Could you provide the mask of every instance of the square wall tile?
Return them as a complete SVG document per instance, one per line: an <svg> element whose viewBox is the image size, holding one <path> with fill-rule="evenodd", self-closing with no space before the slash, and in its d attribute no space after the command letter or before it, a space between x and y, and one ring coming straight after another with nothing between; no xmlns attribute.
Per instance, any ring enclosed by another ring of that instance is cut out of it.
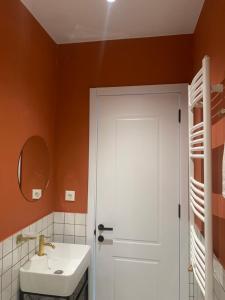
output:
<svg viewBox="0 0 225 300"><path fill-rule="evenodd" d="M48 216L46 216L42 218L42 230L46 228L47 228L48 224Z"/></svg>
<svg viewBox="0 0 225 300"><path fill-rule="evenodd" d="M16 295L17 297L19 293L19 280L17 279L13 281L12 284L12 296Z"/></svg>
<svg viewBox="0 0 225 300"><path fill-rule="evenodd" d="M29 250L28 249L29 252L35 249L37 240L30 240L28 243L28 248Z"/></svg>
<svg viewBox="0 0 225 300"><path fill-rule="evenodd" d="M35 254L35 249L31 251L30 250L28 257L29 257L29 261Z"/></svg>
<svg viewBox="0 0 225 300"><path fill-rule="evenodd" d="M3 256L7 255L10 251L11 252L13 247L12 246L12 236L3 241Z"/></svg>
<svg viewBox="0 0 225 300"><path fill-rule="evenodd" d="M37 233L40 233L42 229L42 219L41 219L37 221L36 224L36 229Z"/></svg>
<svg viewBox="0 0 225 300"><path fill-rule="evenodd" d="M65 213L65 223L68 224L75 224L75 213Z"/></svg>
<svg viewBox="0 0 225 300"><path fill-rule="evenodd" d="M75 239L75 243L78 244L85 245L86 243L86 238L84 237L80 237L76 236Z"/></svg>
<svg viewBox="0 0 225 300"><path fill-rule="evenodd" d="M13 265L12 272L12 281L13 281L19 277L20 263L19 261L17 264Z"/></svg>
<svg viewBox="0 0 225 300"><path fill-rule="evenodd" d="M65 224L64 230L64 234L67 235L73 235L74 237L75 231L75 226L71 224Z"/></svg>
<svg viewBox="0 0 225 300"><path fill-rule="evenodd" d="M75 239L74 235L64 235L64 243L69 243L74 244L75 243Z"/></svg>
<svg viewBox="0 0 225 300"><path fill-rule="evenodd" d="M86 225L86 214L84 214L76 213L75 218L75 224L80 225Z"/></svg>
<svg viewBox="0 0 225 300"><path fill-rule="evenodd" d="M86 235L86 226L82 225L75 225L75 236L85 237Z"/></svg>
<svg viewBox="0 0 225 300"><path fill-rule="evenodd" d="M194 284L189 284L189 297L194 297Z"/></svg>
<svg viewBox="0 0 225 300"><path fill-rule="evenodd" d="M30 226L30 234L36 235L37 233L37 226L36 221L34 224L33 222Z"/></svg>
<svg viewBox="0 0 225 300"><path fill-rule="evenodd" d="M50 213L48 216L48 226L52 225L54 221L54 213Z"/></svg>
<svg viewBox="0 0 225 300"><path fill-rule="evenodd" d="M53 228L53 224L52 224L48 226L47 231L47 235L51 237L52 237L54 229Z"/></svg>
<svg viewBox="0 0 225 300"><path fill-rule="evenodd" d="M20 262L21 268L29 259L28 255L24 257Z"/></svg>
<svg viewBox="0 0 225 300"><path fill-rule="evenodd" d="M10 300L11 298L11 284L10 286L3 290L2 288L2 295L1 300Z"/></svg>
<svg viewBox="0 0 225 300"><path fill-rule="evenodd" d="M28 255L28 245L29 245L27 241L26 243L22 244L21 249L21 258L26 257L24 256Z"/></svg>
<svg viewBox="0 0 225 300"><path fill-rule="evenodd" d="M11 269L9 270L5 273L2 275L2 290L3 290L9 286L11 284L12 280L12 271Z"/></svg>
<svg viewBox="0 0 225 300"><path fill-rule="evenodd" d="M53 237L54 241L54 242L63 243L63 235L62 234L60 235L54 234L54 239Z"/></svg>
<svg viewBox="0 0 225 300"><path fill-rule="evenodd" d="M47 233L48 237L49 235L51 240L52 239L53 233L54 232L53 229L53 224L49 226L48 225Z"/></svg>
<svg viewBox="0 0 225 300"><path fill-rule="evenodd" d="M2 273L5 273L8 269L12 267L12 261L13 263L12 258L12 252L10 252L10 253L5 256L4 258L3 256L2 263Z"/></svg>
<svg viewBox="0 0 225 300"><path fill-rule="evenodd" d="M63 212L55 212L54 215L54 223L65 223L65 213Z"/></svg>
<svg viewBox="0 0 225 300"><path fill-rule="evenodd" d="M54 223L54 234L64 234L64 224Z"/></svg>
<svg viewBox="0 0 225 300"><path fill-rule="evenodd" d="M193 272L189 272L189 283L192 283L193 285L194 281L194 277Z"/></svg>
<svg viewBox="0 0 225 300"><path fill-rule="evenodd" d="M21 259L21 249L22 251L21 247L19 247L13 250L13 265L17 264Z"/></svg>

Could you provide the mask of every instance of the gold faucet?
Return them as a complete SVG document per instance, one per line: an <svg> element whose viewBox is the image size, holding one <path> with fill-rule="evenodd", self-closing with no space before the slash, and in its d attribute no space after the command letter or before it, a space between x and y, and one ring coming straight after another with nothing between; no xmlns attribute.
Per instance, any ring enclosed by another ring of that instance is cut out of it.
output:
<svg viewBox="0 0 225 300"><path fill-rule="evenodd" d="M26 242L30 240L36 240L36 237L34 236L24 236L23 234L19 234L16 238L16 244L18 245L24 242Z"/></svg>
<svg viewBox="0 0 225 300"><path fill-rule="evenodd" d="M40 235L39 240L39 247L38 256L44 256L45 254L45 246L48 246L52 248L53 249L55 249L55 245L54 245L51 243L47 243L45 242L45 238L48 238L44 235Z"/></svg>

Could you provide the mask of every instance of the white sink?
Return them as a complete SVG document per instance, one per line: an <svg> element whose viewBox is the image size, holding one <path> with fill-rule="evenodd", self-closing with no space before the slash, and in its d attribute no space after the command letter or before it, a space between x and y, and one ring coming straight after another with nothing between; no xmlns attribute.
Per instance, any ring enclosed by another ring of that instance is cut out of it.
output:
<svg viewBox="0 0 225 300"><path fill-rule="evenodd" d="M55 243L54 244L56 248L52 249L48 247L45 248L46 256L40 257L36 255L31 258L20 270L20 287L23 292L65 297L71 296L85 272L89 266L90 262L90 247L86 245L56 243ZM56 271L62 271L62 274L55 274Z"/></svg>

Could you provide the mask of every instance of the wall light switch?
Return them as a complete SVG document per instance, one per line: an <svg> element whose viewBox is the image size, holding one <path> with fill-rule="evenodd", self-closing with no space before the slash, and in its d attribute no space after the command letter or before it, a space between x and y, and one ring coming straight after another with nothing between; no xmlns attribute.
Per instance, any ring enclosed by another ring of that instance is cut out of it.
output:
<svg viewBox="0 0 225 300"><path fill-rule="evenodd" d="M37 200L41 198L42 196L42 190L40 189L32 189L32 199Z"/></svg>
<svg viewBox="0 0 225 300"><path fill-rule="evenodd" d="M75 201L75 191L65 191L65 200L68 201Z"/></svg>

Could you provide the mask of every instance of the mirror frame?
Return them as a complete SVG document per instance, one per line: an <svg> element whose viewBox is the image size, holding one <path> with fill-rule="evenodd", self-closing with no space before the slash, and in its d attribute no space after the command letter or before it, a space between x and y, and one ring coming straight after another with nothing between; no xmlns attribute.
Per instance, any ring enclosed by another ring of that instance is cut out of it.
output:
<svg viewBox="0 0 225 300"><path fill-rule="evenodd" d="M20 152L19 155L17 163L17 180L19 189L21 194L25 200L32 203L42 200L49 185L50 179L51 169L51 165L49 148L47 143L43 137L39 135L33 135L29 137L28 137L24 143ZM22 165L22 153L24 148L28 143L30 139L34 138L36 137L42 139L43 143L45 144L48 156L49 165L48 172L48 177L45 183L45 185L43 189L42 190L42 194L40 198L38 199L29 199L23 192L21 188L21 181Z"/></svg>

